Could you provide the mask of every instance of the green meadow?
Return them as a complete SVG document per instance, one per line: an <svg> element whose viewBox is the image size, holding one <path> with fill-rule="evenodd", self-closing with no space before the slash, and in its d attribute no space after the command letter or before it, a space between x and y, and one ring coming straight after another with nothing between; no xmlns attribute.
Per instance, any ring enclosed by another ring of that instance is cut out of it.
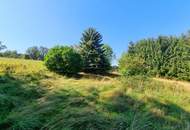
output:
<svg viewBox="0 0 190 130"><path fill-rule="evenodd" d="M43 62L38 61L18 59L0 58L0 129L5 130L88 130L190 130L190 89L186 86L190 85L188 82L177 81L154 78L149 78L141 76L122 77L118 74L111 74L103 76L83 73L73 77L64 77L66 76L56 74L47 70Z"/></svg>

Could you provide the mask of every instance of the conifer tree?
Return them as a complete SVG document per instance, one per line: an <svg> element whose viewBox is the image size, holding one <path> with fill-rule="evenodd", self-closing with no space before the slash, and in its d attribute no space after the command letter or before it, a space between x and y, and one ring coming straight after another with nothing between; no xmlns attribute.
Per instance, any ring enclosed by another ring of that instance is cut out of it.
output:
<svg viewBox="0 0 190 130"><path fill-rule="evenodd" d="M82 35L82 36L79 47L79 51L82 57L83 61L83 70L84 72L93 73L104 73L110 69L110 63L106 57L104 53L103 47L102 49L103 44L101 44L102 40L102 36L96 29L92 28L88 28L87 31L86 29Z"/></svg>

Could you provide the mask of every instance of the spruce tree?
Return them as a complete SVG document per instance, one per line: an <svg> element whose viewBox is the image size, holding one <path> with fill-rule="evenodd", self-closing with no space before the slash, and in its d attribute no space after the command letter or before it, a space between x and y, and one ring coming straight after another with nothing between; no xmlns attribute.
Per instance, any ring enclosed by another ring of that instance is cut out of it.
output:
<svg viewBox="0 0 190 130"><path fill-rule="evenodd" d="M102 49L103 44L101 44L102 40L102 36L96 29L92 28L88 28L87 31L86 29L82 35L82 36L79 47L79 51L82 57L83 61L83 70L84 72L93 73L104 73L110 69L110 63L107 59L104 53L103 47Z"/></svg>

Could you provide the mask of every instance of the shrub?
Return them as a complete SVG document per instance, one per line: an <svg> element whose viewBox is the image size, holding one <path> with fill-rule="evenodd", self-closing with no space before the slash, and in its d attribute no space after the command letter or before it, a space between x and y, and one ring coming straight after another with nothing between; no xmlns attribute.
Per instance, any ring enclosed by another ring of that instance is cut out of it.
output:
<svg viewBox="0 0 190 130"><path fill-rule="evenodd" d="M127 54L123 54L120 60L119 61L119 69L120 73L121 73L126 76L138 75L142 75L146 74L147 68L146 70L146 66L144 60L137 57L134 57Z"/></svg>
<svg viewBox="0 0 190 130"><path fill-rule="evenodd" d="M55 46L54 48L50 49L48 53L45 58L45 64L49 70L59 73L67 75L71 75L76 74L82 69L82 62L81 57L73 48L66 46Z"/></svg>

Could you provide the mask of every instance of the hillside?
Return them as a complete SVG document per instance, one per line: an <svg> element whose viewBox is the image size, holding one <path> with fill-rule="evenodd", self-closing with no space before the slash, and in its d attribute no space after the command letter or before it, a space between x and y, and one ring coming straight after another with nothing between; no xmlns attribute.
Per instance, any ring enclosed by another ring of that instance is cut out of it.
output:
<svg viewBox="0 0 190 130"><path fill-rule="evenodd" d="M81 74L76 77L65 77L48 71L43 64L43 62L37 61L0 58L0 129L5 130L11 129L18 130L34 129L67 130L147 130L190 130L190 96L188 86L190 87L188 82L184 85L175 81L168 81L161 79L151 79L144 77L137 77L125 78L117 76L111 77L85 74Z"/></svg>

